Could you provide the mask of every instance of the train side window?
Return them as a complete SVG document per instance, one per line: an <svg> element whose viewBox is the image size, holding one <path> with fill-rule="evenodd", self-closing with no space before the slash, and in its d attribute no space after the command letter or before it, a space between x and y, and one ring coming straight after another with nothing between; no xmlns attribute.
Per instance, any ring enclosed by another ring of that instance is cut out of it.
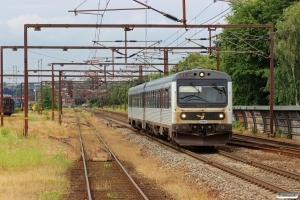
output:
<svg viewBox="0 0 300 200"><path fill-rule="evenodd" d="M160 90L157 90L157 108L160 108Z"/></svg>
<svg viewBox="0 0 300 200"><path fill-rule="evenodd" d="M160 107L159 102L160 104L159 99L159 90L156 90L156 108L159 108Z"/></svg>
<svg viewBox="0 0 300 200"><path fill-rule="evenodd" d="M144 107L144 94L142 93L140 93L140 98L141 102L140 107Z"/></svg>
<svg viewBox="0 0 300 200"><path fill-rule="evenodd" d="M168 93L168 89L164 89L164 100L165 108L168 108L169 106L169 101L168 103L169 99L168 101L169 94Z"/></svg>
<svg viewBox="0 0 300 200"><path fill-rule="evenodd" d="M146 97L147 93L145 92L143 92L143 107L146 107L147 101L146 102L147 95Z"/></svg>
<svg viewBox="0 0 300 200"><path fill-rule="evenodd" d="M168 108L172 107L171 106L171 93L169 89L168 91Z"/></svg>
<svg viewBox="0 0 300 200"><path fill-rule="evenodd" d="M149 109L149 102L150 104L149 99L149 92L147 92L147 106Z"/></svg>
<svg viewBox="0 0 300 200"><path fill-rule="evenodd" d="M160 90L161 98L161 108L165 108L164 94L164 89L162 89Z"/></svg>
<svg viewBox="0 0 300 200"><path fill-rule="evenodd" d="M156 91L154 89L153 94L153 99L154 101L153 108L156 108Z"/></svg>
<svg viewBox="0 0 300 200"><path fill-rule="evenodd" d="M151 96L151 107L154 108L154 99L155 101L154 91L151 91L152 95Z"/></svg>

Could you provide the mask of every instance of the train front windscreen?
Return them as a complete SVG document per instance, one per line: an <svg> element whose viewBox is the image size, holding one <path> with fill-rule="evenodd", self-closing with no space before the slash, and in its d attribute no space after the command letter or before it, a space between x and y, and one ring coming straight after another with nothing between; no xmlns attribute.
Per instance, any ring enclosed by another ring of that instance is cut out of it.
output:
<svg viewBox="0 0 300 200"><path fill-rule="evenodd" d="M189 107L193 106L200 107L225 107L227 104L227 80L203 80L195 79L193 80L177 80L177 92L178 90L177 102L179 107Z"/></svg>

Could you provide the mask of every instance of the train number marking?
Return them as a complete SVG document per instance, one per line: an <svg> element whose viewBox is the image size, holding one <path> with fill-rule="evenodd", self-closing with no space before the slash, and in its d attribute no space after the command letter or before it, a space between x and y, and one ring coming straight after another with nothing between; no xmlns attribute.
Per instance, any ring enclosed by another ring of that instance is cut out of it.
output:
<svg viewBox="0 0 300 200"><path fill-rule="evenodd" d="M202 124L207 124L207 120L199 120L199 123Z"/></svg>
<svg viewBox="0 0 300 200"><path fill-rule="evenodd" d="M181 78L188 79L195 79L194 73L192 72L185 72L187 73L183 73L179 74L180 79Z"/></svg>

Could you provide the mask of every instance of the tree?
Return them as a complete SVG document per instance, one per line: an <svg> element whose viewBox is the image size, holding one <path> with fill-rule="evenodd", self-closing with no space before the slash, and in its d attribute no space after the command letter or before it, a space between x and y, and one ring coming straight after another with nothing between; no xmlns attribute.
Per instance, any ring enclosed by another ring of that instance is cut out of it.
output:
<svg viewBox="0 0 300 200"><path fill-rule="evenodd" d="M300 11L300 3L298 2L291 6L285 10L283 16L276 25L277 31L275 35L275 46L274 51L277 59L277 63L276 67L274 71L274 98L278 104L283 105L299 105L300 97L300 78L299 80L300 72L300 17L299 19Z"/></svg>
<svg viewBox="0 0 300 200"><path fill-rule="evenodd" d="M43 109L51 109L52 107L52 90L50 85L47 85L43 86L43 91L42 89L43 95L43 99L42 104ZM58 104L56 100L56 97L54 101L55 102L54 106L56 107L54 108L58 108Z"/></svg>
<svg viewBox="0 0 300 200"><path fill-rule="evenodd" d="M233 105L267 105L269 102L269 86L268 82L269 74L269 54L268 29L246 28L248 29L224 29L221 34L221 51L225 53L221 53L221 69L223 70L231 76L233 80ZM293 0L233 0L231 3L233 14L227 17L228 24L276 24L276 22L282 15L283 10L293 3ZM225 52L235 52L235 54Z"/></svg>
<svg viewBox="0 0 300 200"><path fill-rule="evenodd" d="M202 67L208 69L216 69L216 61L214 56L201 55L198 53L192 53L186 58L178 63L178 72L193 69L198 67ZM170 70L170 74L172 74L176 73L176 68L174 67Z"/></svg>

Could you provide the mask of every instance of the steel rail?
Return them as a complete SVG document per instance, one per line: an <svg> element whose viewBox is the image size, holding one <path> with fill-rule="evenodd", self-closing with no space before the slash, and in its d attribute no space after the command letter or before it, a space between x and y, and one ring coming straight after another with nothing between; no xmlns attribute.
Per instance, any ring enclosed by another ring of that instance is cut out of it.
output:
<svg viewBox="0 0 300 200"><path fill-rule="evenodd" d="M235 133L233 134L233 138L246 138L248 141L249 137L251 140L258 140L265 141L269 143L272 143L278 145L290 147L294 147L299 149L300 151L300 144L286 142L284 141L279 141L274 139L259 137L261 136L253 136Z"/></svg>
<svg viewBox="0 0 300 200"><path fill-rule="evenodd" d="M78 134L80 142L81 150L82 160L83 158L84 171L86 182L87 189L88 195L88 199L91 200L92 200L90 187L89 182L88 174L87 172L86 161L84 151L83 143L81 135L80 126L79 120L77 114L76 115L76 110L74 109L75 114L76 116L78 129Z"/></svg>
<svg viewBox="0 0 300 200"><path fill-rule="evenodd" d="M219 154L233 159L236 160L243 162L250 165L264 169L278 174L286 176L292 178L296 180L300 180L300 174L284 170L261 163L255 162L256 161L251 161L245 158L240 157L224 151L220 150L218 150L218 152Z"/></svg>
<svg viewBox="0 0 300 200"><path fill-rule="evenodd" d="M94 131L98 137L105 146L110 153L119 165L120 167L123 171L134 186L134 187L137 191L143 198L143 199L148 200L148 198L141 189L132 178L121 163L117 158L115 154L113 152L105 142L99 134L98 132L93 125L89 123L85 117L83 116L86 121L86 122Z"/></svg>
<svg viewBox="0 0 300 200"><path fill-rule="evenodd" d="M280 148L280 146L278 145L273 145L259 142L243 140L244 139L232 139L226 144L233 145L244 146L249 147L270 151L276 152L280 154L283 154L292 156L296 157L300 157L300 154L299 149L296 149L290 150L286 148Z"/></svg>

